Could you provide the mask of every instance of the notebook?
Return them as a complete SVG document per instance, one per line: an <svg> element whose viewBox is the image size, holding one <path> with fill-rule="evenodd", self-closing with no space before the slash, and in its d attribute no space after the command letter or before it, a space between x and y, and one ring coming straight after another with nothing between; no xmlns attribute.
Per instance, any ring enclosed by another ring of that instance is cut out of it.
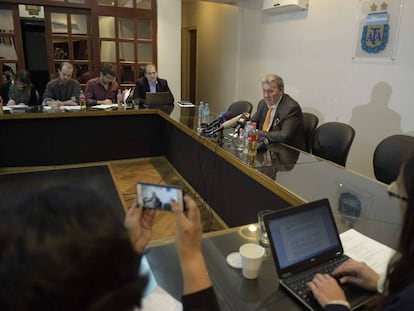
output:
<svg viewBox="0 0 414 311"><path fill-rule="evenodd" d="M146 92L145 104L143 105L147 108L152 108L157 109L164 106L170 104L171 100L171 97L169 92L157 92L153 93L149 92Z"/></svg>
<svg viewBox="0 0 414 311"><path fill-rule="evenodd" d="M328 199L323 199L317 201L294 207L279 210L265 216L264 220L274 261L281 285L310 310L323 310L320 306L305 283L310 281L316 273L329 273L348 258L344 252ZM352 285L341 285L350 304L352 309L359 307L373 297L374 293Z"/></svg>

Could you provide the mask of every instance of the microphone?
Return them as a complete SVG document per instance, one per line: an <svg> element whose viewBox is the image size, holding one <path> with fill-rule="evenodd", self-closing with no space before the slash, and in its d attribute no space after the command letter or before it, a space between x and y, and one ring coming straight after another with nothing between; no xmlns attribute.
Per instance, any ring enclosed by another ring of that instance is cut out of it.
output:
<svg viewBox="0 0 414 311"><path fill-rule="evenodd" d="M226 121L221 124L220 127L218 127L214 129L210 132L208 133L209 135L213 134L218 131L224 129L235 126L240 118L241 118L242 114L241 114L237 116L232 118L232 119Z"/></svg>
<svg viewBox="0 0 414 311"><path fill-rule="evenodd" d="M268 144L269 144L269 140L267 138L263 137L262 137L260 138L259 139L257 145L257 150L260 151L267 148Z"/></svg>
<svg viewBox="0 0 414 311"><path fill-rule="evenodd" d="M250 113L246 112L244 112L239 119L235 128L235 133L238 133L239 129L244 127L246 123L250 118Z"/></svg>
<svg viewBox="0 0 414 311"><path fill-rule="evenodd" d="M231 111L227 111L227 112L220 113L215 120L212 121L206 125L202 129L202 131L209 131L218 126L219 126L226 121L230 119L234 116L232 112Z"/></svg>

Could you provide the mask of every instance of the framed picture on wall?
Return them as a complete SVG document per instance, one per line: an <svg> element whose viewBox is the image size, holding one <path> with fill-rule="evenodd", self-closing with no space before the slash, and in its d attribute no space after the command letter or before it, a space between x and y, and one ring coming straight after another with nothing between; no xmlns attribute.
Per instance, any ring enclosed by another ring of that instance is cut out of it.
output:
<svg viewBox="0 0 414 311"><path fill-rule="evenodd" d="M396 53L402 9L402 0L358 0L356 16L356 27L354 45L352 58L354 61L371 62L393 62L396 58Z"/></svg>

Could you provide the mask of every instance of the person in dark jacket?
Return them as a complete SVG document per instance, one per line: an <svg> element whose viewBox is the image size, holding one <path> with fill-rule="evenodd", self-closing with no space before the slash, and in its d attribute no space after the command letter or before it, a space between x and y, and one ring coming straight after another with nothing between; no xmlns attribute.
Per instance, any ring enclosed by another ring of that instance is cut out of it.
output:
<svg viewBox="0 0 414 311"><path fill-rule="evenodd" d="M166 105L173 107L174 99L173 95L168 85L167 80L159 78L155 64L150 64L145 67L145 77L137 80L134 92L133 98L138 100L141 108L143 108L145 104L146 94L148 92L168 92L170 96L168 103Z"/></svg>

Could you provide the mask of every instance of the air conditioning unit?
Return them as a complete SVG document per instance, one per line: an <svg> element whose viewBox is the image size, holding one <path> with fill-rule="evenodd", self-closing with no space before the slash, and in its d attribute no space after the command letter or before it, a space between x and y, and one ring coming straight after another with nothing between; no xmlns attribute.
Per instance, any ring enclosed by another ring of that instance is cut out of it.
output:
<svg viewBox="0 0 414 311"><path fill-rule="evenodd" d="M296 11L307 10L309 5L309 0L263 0L263 10L265 13L272 14L278 14Z"/></svg>

